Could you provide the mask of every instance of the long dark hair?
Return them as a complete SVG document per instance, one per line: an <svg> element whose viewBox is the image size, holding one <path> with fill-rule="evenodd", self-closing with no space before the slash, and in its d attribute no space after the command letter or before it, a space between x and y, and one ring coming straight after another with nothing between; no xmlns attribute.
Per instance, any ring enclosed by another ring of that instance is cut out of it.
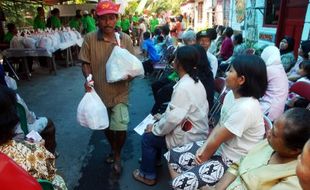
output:
<svg viewBox="0 0 310 190"><path fill-rule="evenodd" d="M245 78L245 83L241 85L241 86L238 91L242 97L253 97L257 99L261 98L265 93L267 89L268 82L267 81L267 73L266 66L263 60L259 56L253 55L240 55L235 58L232 62L232 66L235 70L237 72L238 76L244 76Z"/></svg>
<svg viewBox="0 0 310 190"><path fill-rule="evenodd" d="M280 50L280 54L282 55L293 51L294 49L294 40L293 38L289 36L286 36L282 39L285 39L287 41L288 45L288 47L284 50Z"/></svg>
<svg viewBox="0 0 310 190"><path fill-rule="evenodd" d="M213 75L209 61L205 50L201 45L195 44L196 45L191 45L198 51L200 56L200 60L197 65L198 72L198 76L200 80L205 88L210 109L213 105L214 95L214 80Z"/></svg>
<svg viewBox="0 0 310 190"><path fill-rule="evenodd" d="M10 89L7 87L0 85L0 135L0 145L1 145L7 142L12 139L15 133L15 127L19 121L19 119L17 113L17 109L16 105L17 103L16 96L15 92Z"/></svg>
<svg viewBox="0 0 310 190"><path fill-rule="evenodd" d="M195 83L198 82L197 64L200 60L199 51L198 53L197 49L192 46L185 46L178 48L176 51L176 58L178 61L178 62L186 72L195 82Z"/></svg>

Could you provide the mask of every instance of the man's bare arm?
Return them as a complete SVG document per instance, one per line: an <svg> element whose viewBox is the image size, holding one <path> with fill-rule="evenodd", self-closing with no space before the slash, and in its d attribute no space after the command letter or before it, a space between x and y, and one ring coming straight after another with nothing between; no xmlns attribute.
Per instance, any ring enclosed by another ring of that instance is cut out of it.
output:
<svg viewBox="0 0 310 190"><path fill-rule="evenodd" d="M90 63L84 62L82 64L82 71L85 78L90 74L92 74L91 67L90 68Z"/></svg>

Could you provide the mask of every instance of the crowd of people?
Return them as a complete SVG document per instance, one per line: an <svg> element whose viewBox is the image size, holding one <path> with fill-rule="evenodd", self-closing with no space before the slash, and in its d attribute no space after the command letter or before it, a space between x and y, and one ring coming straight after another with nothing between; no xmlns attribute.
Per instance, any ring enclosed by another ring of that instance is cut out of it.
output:
<svg viewBox="0 0 310 190"><path fill-rule="evenodd" d="M108 83L106 79L106 64L115 46L119 46L134 54L134 46L138 46L144 56L143 66L146 74L153 74L154 65L164 60L171 68L164 76L151 85L155 102L151 112L157 122L147 125L141 140L141 158L140 167L132 172L133 178L146 185L155 185L157 181L156 167L161 161L162 154L167 160L172 180L170 186L175 189L310 189L309 179L310 123L309 100L295 94L289 94L289 88L297 82L304 82L310 85L310 41L301 41L297 61L294 55L294 38L285 36L278 46L266 46L260 55L255 55L244 42L242 34L234 32L231 27L217 26L196 32L186 25L182 15L163 18L155 14L149 17L140 17L133 15L118 16L119 6L111 1L100 1L94 10L86 11L77 10L76 15L69 23L70 27L85 34L79 57L82 62L82 71L85 79L91 74L93 78L92 82L86 81L84 86L87 93L94 88L107 108L110 122L109 128L104 131L111 150L105 161L112 166L113 171L120 175L122 171L122 149L126 141L129 118L128 100L130 83L134 79L130 76L120 82ZM50 180L57 189L66 189L64 181L55 171L55 157L57 157L55 137L55 127L49 118L37 118L29 109L20 96L8 88L2 66L0 64L0 128L1 132L0 143L0 151L10 157L35 178ZM210 111L214 103L216 78L224 76L228 90L223 101L217 124L212 127L209 122ZM19 127L17 104L21 104L26 111L29 131L34 130L43 136L44 141L32 143L25 139ZM37 16L34 21L34 29L58 28L62 26L57 8L52 10L51 15L45 23L44 9L39 7ZM9 40L16 31L12 25L8 25L9 32L4 39ZM274 124L269 131L265 127L266 117ZM35 161L30 161L28 157L34 157Z"/></svg>

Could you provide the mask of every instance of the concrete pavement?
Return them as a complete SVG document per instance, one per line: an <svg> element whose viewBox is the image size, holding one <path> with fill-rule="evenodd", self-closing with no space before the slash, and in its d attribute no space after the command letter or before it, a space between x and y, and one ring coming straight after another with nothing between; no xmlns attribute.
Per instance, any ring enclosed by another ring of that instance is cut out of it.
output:
<svg viewBox="0 0 310 190"><path fill-rule="evenodd" d="M132 130L149 112L153 102L149 79L137 79L133 80L130 92L130 113L131 121L129 125L128 136L123 152L123 173L120 177L113 175L110 165L103 162L106 155L110 150L104 135L102 131L92 131L79 125L76 120L76 110L79 102L84 94L83 84L84 80L79 66L65 68L58 66L57 75L49 75L47 70L39 68L34 72L30 81L18 81L19 92L26 102L30 109L35 112L38 116L46 116L50 118L54 121L57 132L57 151L61 154L56 163L58 172L64 177L69 189L83 190L116 189L124 190L139 189L169 189L168 183L169 179L166 163L158 169L159 175L159 183L153 187L149 187L135 181L132 177L132 171L139 167L138 160L140 156L141 146L140 142L141 137Z"/></svg>

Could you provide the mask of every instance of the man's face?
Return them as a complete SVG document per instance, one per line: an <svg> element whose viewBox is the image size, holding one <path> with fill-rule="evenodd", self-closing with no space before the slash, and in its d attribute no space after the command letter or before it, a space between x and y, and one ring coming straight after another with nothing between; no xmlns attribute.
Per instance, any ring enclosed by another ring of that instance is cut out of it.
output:
<svg viewBox="0 0 310 190"><path fill-rule="evenodd" d="M211 42L210 38L206 37L201 37L198 42L206 51L208 50L211 44Z"/></svg>
<svg viewBox="0 0 310 190"><path fill-rule="evenodd" d="M117 21L117 15L115 14L107 14L99 16L98 17L98 25L101 30L105 33L114 33L114 29Z"/></svg>

